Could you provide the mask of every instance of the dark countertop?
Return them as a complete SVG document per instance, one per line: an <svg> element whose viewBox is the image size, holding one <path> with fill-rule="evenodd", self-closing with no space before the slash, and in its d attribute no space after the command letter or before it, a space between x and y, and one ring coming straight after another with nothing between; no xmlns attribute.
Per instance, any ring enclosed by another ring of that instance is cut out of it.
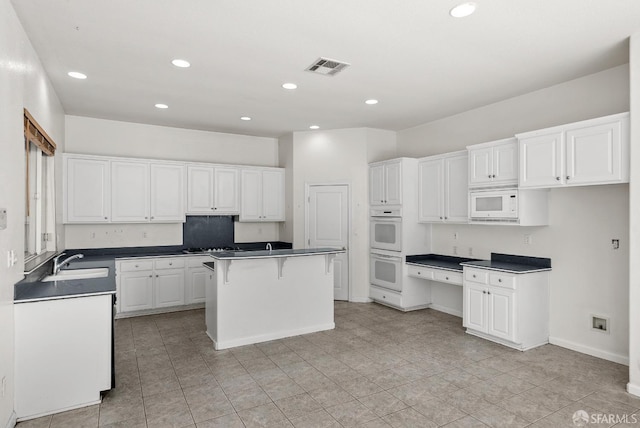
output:
<svg viewBox="0 0 640 428"><path fill-rule="evenodd" d="M539 272L551 270L551 259L545 258L523 256L492 253L491 260L474 261L461 263L464 266L474 267L492 270L518 274Z"/></svg>
<svg viewBox="0 0 640 428"><path fill-rule="evenodd" d="M312 248L308 249L288 249L270 250L250 251L232 252L234 251L215 253L211 254L211 257L216 260L239 260L265 258L277 258L288 257L309 256L327 254L331 254L344 253L346 250L334 248Z"/></svg>
<svg viewBox="0 0 640 428"><path fill-rule="evenodd" d="M213 271L215 271L215 262L205 262L203 263L204 267L205 267Z"/></svg>
<svg viewBox="0 0 640 428"><path fill-rule="evenodd" d="M19 282L14 287L14 303L24 303L37 301L48 300L104 294L116 294L115 271L115 263L113 259L107 260L97 260L93 259L87 260L84 259L70 263L70 267L78 269L101 267L109 267L109 273L107 277L101 278L68 280L45 282L39 280L51 272L50 264L46 265L35 275L31 275Z"/></svg>
<svg viewBox="0 0 640 428"><path fill-rule="evenodd" d="M422 255L416 255L406 256L405 262L409 264L432 267L446 270L462 272L463 268L460 263L474 261L478 261L478 259L466 258L436 254L424 254Z"/></svg>

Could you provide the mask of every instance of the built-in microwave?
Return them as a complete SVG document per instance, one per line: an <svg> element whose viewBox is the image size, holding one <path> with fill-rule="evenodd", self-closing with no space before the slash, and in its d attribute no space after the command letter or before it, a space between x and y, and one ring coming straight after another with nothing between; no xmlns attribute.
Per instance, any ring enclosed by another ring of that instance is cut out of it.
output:
<svg viewBox="0 0 640 428"><path fill-rule="evenodd" d="M378 249L401 252L402 250L402 219L399 217L371 217L370 228L370 247L373 249Z"/></svg>
<svg viewBox="0 0 640 428"><path fill-rule="evenodd" d="M469 212L471 220L489 220L493 219L500 220L518 219L518 190L512 188L508 189L478 190L469 192Z"/></svg>

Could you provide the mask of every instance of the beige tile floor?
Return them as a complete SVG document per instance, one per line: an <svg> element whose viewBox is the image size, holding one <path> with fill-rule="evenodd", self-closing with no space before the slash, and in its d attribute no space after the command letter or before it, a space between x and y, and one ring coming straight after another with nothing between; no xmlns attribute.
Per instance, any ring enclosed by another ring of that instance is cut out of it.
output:
<svg viewBox="0 0 640 428"><path fill-rule="evenodd" d="M576 411L584 409L596 426L640 427L640 399L626 394L627 367L550 345L522 353L465 334L459 318L428 309L405 313L374 304L339 303L335 305L336 330L328 331L216 352L205 333L204 310L199 310L118 320L116 324L116 359L117 387L106 396L101 404L20 423L18 427L124 427L128 428L193 427L201 428L224 427L437 427L576 427L572 419Z"/></svg>

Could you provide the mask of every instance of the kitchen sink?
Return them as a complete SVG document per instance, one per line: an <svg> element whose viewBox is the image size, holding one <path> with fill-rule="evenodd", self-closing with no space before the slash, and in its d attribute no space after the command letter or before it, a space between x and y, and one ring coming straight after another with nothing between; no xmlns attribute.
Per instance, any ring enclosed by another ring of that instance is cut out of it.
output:
<svg viewBox="0 0 640 428"><path fill-rule="evenodd" d="M109 273L109 268L105 267L103 268L91 268L81 269L63 270L54 275L50 275L45 277L40 280L43 282L57 281L64 280L70 280L85 279L100 278L107 277Z"/></svg>

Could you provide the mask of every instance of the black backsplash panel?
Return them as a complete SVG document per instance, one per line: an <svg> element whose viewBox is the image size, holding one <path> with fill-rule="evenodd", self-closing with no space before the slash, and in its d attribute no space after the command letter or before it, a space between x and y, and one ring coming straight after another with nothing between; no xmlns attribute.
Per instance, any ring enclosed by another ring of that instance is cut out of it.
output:
<svg viewBox="0 0 640 428"><path fill-rule="evenodd" d="M234 242L234 224L232 216L187 216L186 221L183 225L183 245L187 248L202 248L225 247L233 246Z"/></svg>

